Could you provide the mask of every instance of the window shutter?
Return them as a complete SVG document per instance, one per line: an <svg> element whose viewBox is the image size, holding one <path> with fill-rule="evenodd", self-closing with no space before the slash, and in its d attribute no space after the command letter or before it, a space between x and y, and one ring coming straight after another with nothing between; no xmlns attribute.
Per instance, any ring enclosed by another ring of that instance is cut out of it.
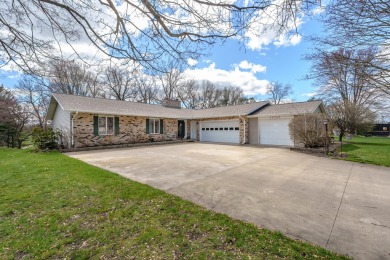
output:
<svg viewBox="0 0 390 260"><path fill-rule="evenodd" d="M146 120L146 134L149 134L150 130L149 129L149 121L151 120L147 119Z"/></svg>
<svg viewBox="0 0 390 260"><path fill-rule="evenodd" d="M119 117L114 117L114 121L115 135L118 135L120 133L119 124Z"/></svg>
<svg viewBox="0 0 390 260"><path fill-rule="evenodd" d="M99 132L98 130L99 128L98 129L99 125L98 116L94 116L93 119L93 133L96 137L97 136Z"/></svg>
<svg viewBox="0 0 390 260"><path fill-rule="evenodd" d="M160 134L161 134L165 133L163 131L163 119L160 119Z"/></svg>

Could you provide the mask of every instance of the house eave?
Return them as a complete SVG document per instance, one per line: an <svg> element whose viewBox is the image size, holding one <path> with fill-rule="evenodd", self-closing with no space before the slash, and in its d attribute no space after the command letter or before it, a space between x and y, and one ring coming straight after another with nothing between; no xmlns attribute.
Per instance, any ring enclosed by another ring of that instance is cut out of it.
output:
<svg viewBox="0 0 390 260"><path fill-rule="evenodd" d="M276 114L260 115L250 115L246 117L251 118L263 118L278 117L292 117L296 115L299 115L297 114L287 114L283 113L285 114Z"/></svg>
<svg viewBox="0 0 390 260"><path fill-rule="evenodd" d="M210 115L204 116L196 116L198 117L190 116L183 117L183 116L162 115L153 114L147 115L143 114L127 113L108 113L105 111L94 111L82 110L66 109L62 109L65 111L72 113L78 112L79 113L98 114L124 116L141 117L152 118L150 117L157 118L168 118L175 119L190 120L211 119L219 118L234 117L247 116L247 114L236 114L220 115L214 116Z"/></svg>

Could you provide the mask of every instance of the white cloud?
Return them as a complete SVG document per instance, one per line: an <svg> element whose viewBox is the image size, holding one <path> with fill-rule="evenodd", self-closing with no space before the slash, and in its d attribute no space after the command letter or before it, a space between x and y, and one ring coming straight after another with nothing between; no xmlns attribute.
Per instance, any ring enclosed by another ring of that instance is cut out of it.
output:
<svg viewBox="0 0 390 260"><path fill-rule="evenodd" d="M276 39L276 40L274 43L275 46L294 46L300 43L302 36L297 34L293 34L295 35L289 35L291 36L286 35L282 35Z"/></svg>
<svg viewBox="0 0 390 260"><path fill-rule="evenodd" d="M187 61L188 65L193 66L194 66L199 62L197 60L190 58L188 58Z"/></svg>
<svg viewBox="0 0 390 260"><path fill-rule="evenodd" d="M316 92L309 92L311 93L307 93L301 94L301 96L312 97L316 96L318 93Z"/></svg>
<svg viewBox="0 0 390 260"><path fill-rule="evenodd" d="M322 6L319 6L313 10L312 10L311 14L314 15L318 15L324 12L325 10L325 5L320 5Z"/></svg>
<svg viewBox="0 0 390 260"><path fill-rule="evenodd" d="M295 45L299 44L302 38L302 36L297 34L295 34L291 36L289 42L290 40L291 45Z"/></svg>
<svg viewBox="0 0 390 260"><path fill-rule="evenodd" d="M298 15L291 18L287 23L285 29L284 27L280 33L278 26L272 26L275 24L281 24L286 22L281 19L286 19L280 13L284 11L280 9L283 6L281 2L283 0L274 0L272 5L264 10L257 12L265 12L260 14L260 19L252 20L252 27L245 33L245 37L247 40L246 45L249 49L254 50L262 50L266 46L272 44L276 46L286 46L297 45L301 40L301 36L297 34L292 34L295 30L301 26L303 22L303 15Z"/></svg>
<svg viewBox="0 0 390 260"><path fill-rule="evenodd" d="M259 64L255 64L251 63L246 60L244 60L239 63L241 64L238 64L238 67L245 70L249 70L253 73L264 72L266 71L266 66L261 65Z"/></svg>
<svg viewBox="0 0 390 260"><path fill-rule="evenodd" d="M237 86L243 89L244 95L252 96L259 95L266 95L266 88L270 81L263 79L258 79L252 71L241 71L239 67L237 66L232 70L229 71L221 69L216 68L215 63L212 63L207 67L199 69L188 69L184 72L187 77L196 80L208 80L216 84L221 85L230 85Z"/></svg>
<svg viewBox="0 0 390 260"><path fill-rule="evenodd" d="M17 71L17 73L7 76L9 79L19 79L22 75L19 71L19 74Z"/></svg>
<svg viewBox="0 0 390 260"><path fill-rule="evenodd" d="M249 49L254 50L261 50L263 47L264 46L271 44L273 40L276 36L276 33L270 32L261 34L261 36L260 36L255 33L251 31L250 31L245 34L245 35L249 40L246 44Z"/></svg>
<svg viewBox="0 0 390 260"><path fill-rule="evenodd" d="M0 72L4 73L8 73L13 72L18 73L18 69L16 65L12 63L8 63L4 65L1 64L0 68Z"/></svg>

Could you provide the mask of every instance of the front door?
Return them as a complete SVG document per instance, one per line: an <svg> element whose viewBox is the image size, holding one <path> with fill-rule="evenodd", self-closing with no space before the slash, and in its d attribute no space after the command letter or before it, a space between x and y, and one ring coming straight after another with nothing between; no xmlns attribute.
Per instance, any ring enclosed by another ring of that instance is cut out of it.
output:
<svg viewBox="0 0 390 260"><path fill-rule="evenodd" d="M178 120L178 137L179 139L183 139L185 135L185 124L184 120Z"/></svg>

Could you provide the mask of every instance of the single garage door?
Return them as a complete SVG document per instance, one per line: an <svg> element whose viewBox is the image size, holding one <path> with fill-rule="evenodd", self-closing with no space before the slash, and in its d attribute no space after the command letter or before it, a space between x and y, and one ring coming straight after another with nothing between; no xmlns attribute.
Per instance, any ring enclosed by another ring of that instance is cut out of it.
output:
<svg viewBox="0 0 390 260"><path fill-rule="evenodd" d="M289 132L289 123L291 119L259 119L259 143L266 145L279 145L292 146L293 142L290 137Z"/></svg>
<svg viewBox="0 0 390 260"><path fill-rule="evenodd" d="M228 120L226 121L205 121L200 123L200 142L214 142L235 143L239 143L239 120Z"/></svg>

